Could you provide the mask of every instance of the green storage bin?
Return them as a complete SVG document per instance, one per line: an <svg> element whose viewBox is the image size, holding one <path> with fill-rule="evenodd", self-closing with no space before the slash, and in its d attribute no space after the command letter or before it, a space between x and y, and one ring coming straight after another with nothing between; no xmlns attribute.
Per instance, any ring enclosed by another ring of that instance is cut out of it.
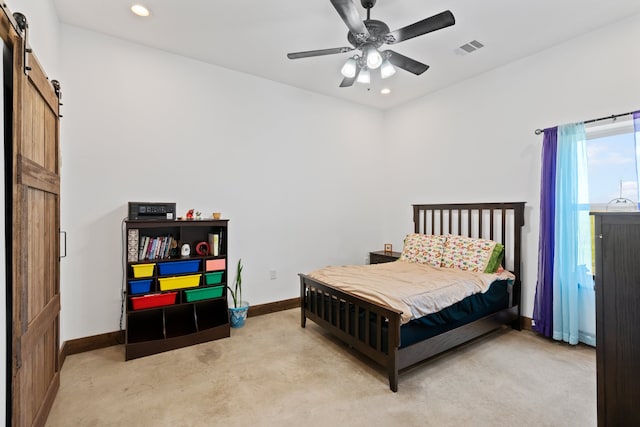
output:
<svg viewBox="0 0 640 427"><path fill-rule="evenodd" d="M217 287L202 288L191 290L185 290L186 298L186 302L192 302L197 301L214 298L218 298L222 296L224 288L224 286L215 286Z"/></svg>
<svg viewBox="0 0 640 427"><path fill-rule="evenodd" d="M208 285L218 284L222 282L222 279L223 271L219 271L219 272L206 273L205 276L205 283Z"/></svg>

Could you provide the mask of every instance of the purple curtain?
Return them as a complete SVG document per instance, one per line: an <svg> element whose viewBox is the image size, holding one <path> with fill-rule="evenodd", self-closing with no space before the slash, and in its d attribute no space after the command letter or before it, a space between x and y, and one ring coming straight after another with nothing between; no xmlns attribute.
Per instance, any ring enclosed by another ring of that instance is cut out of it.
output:
<svg viewBox="0 0 640 427"><path fill-rule="evenodd" d="M640 134L640 111L633 111L633 140L635 141L636 155L636 181L640 183L640 170L638 170L640 167L640 140L638 140L638 134ZM638 200L637 207L640 211L640 187L636 191L637 202Z"/></svg>
<svg viewBox="0 0 640 427"><path fill-rule="evenodd" d="M533 314L533 329L544 336L552 337L553 331L553 298L554 244L555 202L557 143L557 127L544 130L542 153L541 187L540 200L540 220L538 262L538 275Z"/></svg>

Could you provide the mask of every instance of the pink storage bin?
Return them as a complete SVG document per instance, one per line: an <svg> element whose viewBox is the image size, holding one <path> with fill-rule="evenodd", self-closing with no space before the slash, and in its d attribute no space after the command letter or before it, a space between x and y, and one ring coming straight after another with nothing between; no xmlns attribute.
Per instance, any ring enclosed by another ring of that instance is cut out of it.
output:
<svg viewBox="0 0 640 427"><path fill-rule="evenodd" d="M210 260L206 260L206 271L213 271L224 270L226 266L226 259L212 259Z"/></svg>

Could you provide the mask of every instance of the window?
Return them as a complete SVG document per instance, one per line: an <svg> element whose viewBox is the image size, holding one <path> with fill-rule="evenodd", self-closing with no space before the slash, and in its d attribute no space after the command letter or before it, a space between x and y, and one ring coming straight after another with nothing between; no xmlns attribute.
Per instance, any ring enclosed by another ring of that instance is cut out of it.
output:
<svg viewBox="0 0 640 427"><path fill-rule="evenodd" d="M596 123L587 128L587 147L589 196L590 210L595 211L628 210L637 210L638 202L638 184L637 161L633 123L632 119L628 118L605 124Z"/></svg>
<svg viewBox="0 0 640 427"><path fill-rule="evenodd" d="M638 187L638 157L636 152L633 121L631 116L607 123L597 122L587 127L587 153L588 169L589 205L590 211L630 211L638 209L639 198ZM595 229L594 218L591 216L591 233L592 273L595 273Z"/></svg>

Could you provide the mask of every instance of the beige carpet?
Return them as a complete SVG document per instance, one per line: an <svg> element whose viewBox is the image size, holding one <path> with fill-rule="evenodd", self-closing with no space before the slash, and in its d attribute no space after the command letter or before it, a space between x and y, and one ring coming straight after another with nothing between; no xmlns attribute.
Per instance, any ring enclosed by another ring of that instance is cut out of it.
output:
<svg viewBox="0 0 640 427"><path fill-rule="evenodd" d="M61 373L61 386L46 426L333 426L596 426L596 393L595 350L585 346L572 347L543 339L530 332L504 329L400 373L399 393L390 392L385 372L329 336L310 321L305 330L299 327L299 310L295 309L248 319L245 328L233 330L230 338L125 362L122 345L67 357Z"/></svg>

